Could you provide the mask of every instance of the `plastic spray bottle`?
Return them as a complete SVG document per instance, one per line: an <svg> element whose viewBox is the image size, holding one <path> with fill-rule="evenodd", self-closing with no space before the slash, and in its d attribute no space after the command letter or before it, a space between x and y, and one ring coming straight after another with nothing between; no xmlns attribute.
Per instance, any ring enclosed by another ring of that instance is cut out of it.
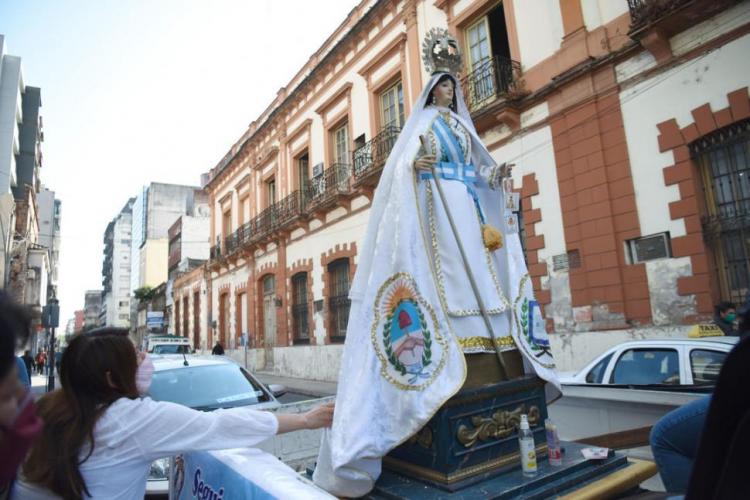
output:
<svg viewBox="0 0 750 500"><path fill-rule="evenodd" d="M545 426L548 449L548 461L551 466L558 466L562 465L562 452L556 425L549 418L545 420Z"/></svg>
<svg viewBox="0 0 750 500"><path fill-rule="evenodd" d="M537 465L534 438L529 426L527 414L522 414L519 429L519 442L521 462L523 474L526 476L535 476L537 473Z"/></svg>

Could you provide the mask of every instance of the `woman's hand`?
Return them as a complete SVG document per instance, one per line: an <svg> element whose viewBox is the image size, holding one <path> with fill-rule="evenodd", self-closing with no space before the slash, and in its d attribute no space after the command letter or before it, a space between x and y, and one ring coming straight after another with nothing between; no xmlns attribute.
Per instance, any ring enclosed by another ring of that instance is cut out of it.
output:
<svg viewBox="0 0 750 500"><path fill-rule="evenodd" d="M305 413L299 414L283 414L275 413L278 423L278 428L277 433L281 434L294 431L306 429L316 429L324 427L330 427L332 424L334 411L335 407L334 403L328 403L319 406Z"/></svg>
<svg viewBox="0 0 750 500"><path fill-rule="evenodd" d="M414 168L418 170L430 171L436 162L436 155L425 155L416 159L414 163Z"/></svg>
<svg viewBox="0 0 750 500"><path fill-rule="evenodd" d="M333 402L316 407L303 414L305 422L305 428L310 429L315 429L325 427L331 427L333 421L333 417L335 406Z"/></svg>

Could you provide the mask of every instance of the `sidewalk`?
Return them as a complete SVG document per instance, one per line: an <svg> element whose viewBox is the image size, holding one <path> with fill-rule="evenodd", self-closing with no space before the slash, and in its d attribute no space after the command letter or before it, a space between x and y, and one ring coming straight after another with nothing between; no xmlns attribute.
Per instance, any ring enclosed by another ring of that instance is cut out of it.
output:
<svg viewBox="0 0 750 500"><path fill-rule="evenodd" d="M32 374L31 381L31 391L34 395L34 398L37 399L47 392L47 388L48 380L48 376L44 375ZM60 387L60 383L59 378L55 375L55 387L56 389Z"/></svg>
<svg viewBox="0 0 750 500"><path fill-rule="evenodd" d="M336 395L337 383L287 377L280 376L267 372L259 371L254 373L260 381L267 385L272 384L277 384L285 386L289 392L301 394L316 397L322 397Z"/></svg>

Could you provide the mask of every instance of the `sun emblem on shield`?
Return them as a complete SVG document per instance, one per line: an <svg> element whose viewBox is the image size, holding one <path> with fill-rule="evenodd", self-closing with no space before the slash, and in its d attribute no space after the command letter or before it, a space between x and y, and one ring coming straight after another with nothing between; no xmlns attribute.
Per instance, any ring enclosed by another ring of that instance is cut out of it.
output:
<svg viewBox="0 0 750 500"><path fill-rule="evenodd" d="M410 388L415 388L429 382L436 371L434 355L434 340L433 335L435 320L433 312L420 296L411 277L404 273L400 273L387 280L381 289L377 301L377 313L374 335L378 330L383 333L380 339L373 338L377 347L383 346L381 359L384 363L383 372L390 381L394 379Z"/></svg>

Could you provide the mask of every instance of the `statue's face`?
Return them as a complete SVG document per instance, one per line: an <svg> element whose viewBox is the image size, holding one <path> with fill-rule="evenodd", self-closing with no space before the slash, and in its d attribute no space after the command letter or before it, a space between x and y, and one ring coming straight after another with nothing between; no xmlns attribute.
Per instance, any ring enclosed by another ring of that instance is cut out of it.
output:
<svg viewBox="0 0 750 500"><path fill-rule="evenodd" d="M433 91L433 95L435 99L435 103L440 106L449 106L453 103L454 89L454 84L452 80L448 79L437 84Z"/></svg>

